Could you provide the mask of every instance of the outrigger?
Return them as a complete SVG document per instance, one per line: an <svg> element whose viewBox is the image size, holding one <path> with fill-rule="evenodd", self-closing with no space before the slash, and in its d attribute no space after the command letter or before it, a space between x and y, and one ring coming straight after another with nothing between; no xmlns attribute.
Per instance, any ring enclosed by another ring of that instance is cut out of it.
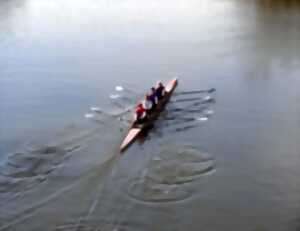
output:
<svg viewBox="0 0 300 231"><path fill-rule="evenodd" d="M121 142L120 151L121 153L125 151L138 137L142 132L149 128L153 123L159 116L161 112L165 109L165 106L168 102L170 98L178 83L178 79L177 78L168 82L165 87L165 94L164 96L158 103L155 110L149 115L147 120L145 123L141 124L136 121L133 121L132 125L131 125L127 134L122 143Z"/></svg>

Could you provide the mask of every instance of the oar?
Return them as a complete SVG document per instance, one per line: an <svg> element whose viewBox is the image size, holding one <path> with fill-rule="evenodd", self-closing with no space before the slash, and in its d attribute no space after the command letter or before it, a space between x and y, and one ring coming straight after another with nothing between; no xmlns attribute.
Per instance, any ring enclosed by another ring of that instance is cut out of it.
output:
<svg viewBox="0 0 300 231"><path fill-rule="evenodd" d="M108 113L104 111L97 107L91 107L90 110L98 114L101 114L106 116L112 118L120 117L126 114L132 110L134 108L132 107L128 107L124 109L125 110L119 113L114 114Z"/></svg>
<svg viewBox="0 0 300 231"><path fill-rule="evenodd" d="M199 126L199 124L195 125L188 125L175 128L174 127L168 128L164 131L167 133L182 132L187 130L195 128Z"/></svg>
<svg viewBox="0 0 300 231"><path fill-rule="evenodd" d="M217 90L214 88L212 88L208 90L198 90L192 91L180 92L175 95L182 95L195 94L208 93L212 93Z"/></svg>
<svg viewBox="0 0 300 231"><path fill-rule="evenodd" d="M192 118L191 116L190 118L186 117L188 118L178 119L177 119L173 121L166 124L166 127L171 127L175 130L173 131L182 131L187 129L188 128L193 128L201 125L198 123L194 123L193 122L197 121L201 121L202 122L207 121L208 118L206 117ZM192 122L192 124L190 124L191 122ZM175 127L175 128L172 127L176 126Z"/></svg>
<svg viewBox="0 0 300 231"><path fill-rule="evenodd" d="M181 118L177 116L173 116L171 117L167 117L163 118L164 120L171 121L192 121L196 120L195 118L191 117L181 117Z"/></svg>
<svg viewBox="0 0 300 231"><path fill-rule="evenodd" d="M192 103L183 107L178 107L172 108L167 111L172 112L188 112L190 110L198 110L204 108L205 110L207 103L213 103L214 101L213 97L212 99L211 97L208 101L208 99L201 101ZM197 106L201 107L197 109L194 108Z"/></svg>
<svg viewBox="0 0 300 231"><path fill-rule="evenodd" d="M179 99L177 99L171 101L172 103L175 102L186 102L195 101L203 99L203 97L195 97L191 98Z"/></svg>
<svg viewBox="0 0 300 231"><path fill-rule="evenodd" d="M115 91L118 92L125 92L130 94L136 97L137 96L140 94L128 88L121 86L115 86ZM135 88L137 88L136 86Z"/></svg>

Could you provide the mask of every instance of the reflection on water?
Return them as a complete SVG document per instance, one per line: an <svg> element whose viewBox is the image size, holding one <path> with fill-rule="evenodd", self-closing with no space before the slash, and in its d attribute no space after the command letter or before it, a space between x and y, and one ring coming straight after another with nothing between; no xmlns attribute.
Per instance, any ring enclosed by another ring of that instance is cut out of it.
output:
<svg viewBox="0 0 300 231"><path fill-rule="evenodd" d="M300 3L296 0L269 0L241 1L237 0L145 1L136 0L108 1L11 0L0 2L0 230L217 230L298 230L300 209L300 172L299 168L300 106ZM150 86L158 80L166 81L179 74L180 83L166 113L158 121L144 143L135 143L121 159L116 150L131 120L130 110ZM202 91L214 87L217 92ZM195 94L179 94L186 92Z"/></svg>

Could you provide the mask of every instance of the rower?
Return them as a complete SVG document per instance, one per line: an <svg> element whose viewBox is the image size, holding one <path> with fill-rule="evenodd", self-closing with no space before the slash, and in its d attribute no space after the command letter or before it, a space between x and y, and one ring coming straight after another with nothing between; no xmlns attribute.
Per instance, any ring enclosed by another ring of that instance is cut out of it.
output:
<svg viewBox="0 0 300 231"><path fill-rule="evenodd" d="M158 99L158 100L162 99L165 93L165 88L161 81L160 80L157 84L156 91L156 95Z"/></svg>
<svg viewBox="0 0 300 231"><path fill-rule="evenodd" d="M142 103L139 103L136 108L135 113L135 120L139 123L144 123L146 119L147 115L146 113L146 109L144 108Z"/></svg>
<svg viewBox="0 0 300 231"><path fill-rule="evenodd" d="M154 108L154 105L150 98L150 95L148 94L146 94L144 99L143 102L143 108L146 110L147 114L151 112Z"/></svg>
<svg viewBox="0 0 300 231"><path fill-rule="evenodd" d="M158 99L156 95L156 89L153 87L152 86L151 91L149 97L153 105L153 108L154 110L158 102Z"/></svg>

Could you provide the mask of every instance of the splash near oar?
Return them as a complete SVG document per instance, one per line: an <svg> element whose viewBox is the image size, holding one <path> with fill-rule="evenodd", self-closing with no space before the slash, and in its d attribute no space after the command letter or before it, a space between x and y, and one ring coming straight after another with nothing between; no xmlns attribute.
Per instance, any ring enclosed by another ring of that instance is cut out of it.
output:
<svg viewBox="0 0 300 231"><path fill-rule="evenodd" d="M143 131L150 127L153 123L159 116L160 114L164 109L170 98L178 83L178 79L174 79L170 81L169 81L165 87L165 93L161 99L160 99L155 107L155 109L147 115L147 119L142 123L140 123L136 118L133 122L127 134L123 140L120 146L120 152L124 152L138 137L141 133Z"/></svg>

